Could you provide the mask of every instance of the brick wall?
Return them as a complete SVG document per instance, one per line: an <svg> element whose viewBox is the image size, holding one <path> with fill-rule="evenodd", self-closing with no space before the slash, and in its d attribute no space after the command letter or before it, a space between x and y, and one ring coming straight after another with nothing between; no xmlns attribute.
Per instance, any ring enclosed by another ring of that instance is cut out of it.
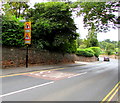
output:
<svg viewBox="0 0 120 103"><path fill-rule="evenodd" d="M28 59L29 65L36 65L51 64L66 63L74 63L76 61L96 61L96 58L94 57L89 58L88 56L88 58L84 57L79 57L74 54L66 54L62 55L64 54L55 53L51 53L47 51L43 51L37 50L29 49L29 56L28 54L29 61ZM25 66L26 60L26 49L24 48L7 48L3 47L2 50L2 68L7 68L16 67Z"/></svg>

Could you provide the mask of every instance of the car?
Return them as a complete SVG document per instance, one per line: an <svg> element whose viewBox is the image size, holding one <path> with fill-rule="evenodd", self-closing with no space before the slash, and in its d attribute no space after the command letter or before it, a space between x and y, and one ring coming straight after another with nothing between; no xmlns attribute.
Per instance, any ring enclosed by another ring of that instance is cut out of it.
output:
<svg viewBox="0 0 120 103"><path fill-rule="evenodd" d="M110 61L110 58L108 57L104 57L104 61Z"/></svg>

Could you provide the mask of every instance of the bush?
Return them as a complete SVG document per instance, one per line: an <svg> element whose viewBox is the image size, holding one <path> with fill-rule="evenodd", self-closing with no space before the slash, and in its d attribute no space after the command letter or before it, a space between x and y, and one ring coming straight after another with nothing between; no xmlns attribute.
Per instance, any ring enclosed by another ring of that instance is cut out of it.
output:
<svg viewBox="0 0 120 103"><path fill-rule="evenodd" d="M86 48L86 45L83 44L79 46L79 48L84 49Z"/></svg>
<svg viewBox="0 0 120 103"><path fill-rule="evenodd" d="M3 17L2 24L2 45L5 46L9 46L20 47L25 45L24 42L24 35L23 31L24 31L23 27L24 27L23 23L20 23L19 20L20 19L18 19L13 16L12 18L11 16L11 20L9 20L5 17Z"/></svg>
<svg viewBox="0 0 120 103"><path fill-rule="evenodd" d="M120 48L115 48L115 54L117 57L120 53Z"/></svg>
<svg viewBox="0 0 120 103"><path fill-rule="evenodd" d="M81 56L89 57L93 57L94 55L94 51L92 49L88 48L84 49L77 49L77 51L76 55Z"/></svg>
<svg viewBox="0 0 120 103"><path fill-rule="evenodd" d="M101 52L101 51L100 47L90 47L90 50L91 48L94 52L94 54L96 57L100 57L99 56Z"/></svg>
<svg viewBox="0 0 120 103"><path fill-rule="evenodd" d="M113 55L113 51L111 50L106 50L106 54L109 55Z"/></svg>

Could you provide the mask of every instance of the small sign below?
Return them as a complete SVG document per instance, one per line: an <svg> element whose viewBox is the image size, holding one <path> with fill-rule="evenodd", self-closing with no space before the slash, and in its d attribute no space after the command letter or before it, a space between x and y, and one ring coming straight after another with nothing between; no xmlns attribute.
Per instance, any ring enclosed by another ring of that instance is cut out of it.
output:
<svg viewBox="0 0 120 103"><path fill-rule="evenodd" d="M26 33L31 32L30 30L25 30Z"/></svg>

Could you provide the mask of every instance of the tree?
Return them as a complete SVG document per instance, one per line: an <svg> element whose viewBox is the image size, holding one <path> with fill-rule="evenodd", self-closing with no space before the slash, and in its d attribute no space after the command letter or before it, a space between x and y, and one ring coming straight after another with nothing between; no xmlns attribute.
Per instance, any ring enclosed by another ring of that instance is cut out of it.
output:
<svg viewBox="0 0 120 103"><path fill-rule="evenodd" d="M2 10L3 10L2 14L8 21L8 19L10 20L14 19L10 17L14 16L13 15L12 11L10 10L10 6L7 2L6 4L3 4L3 6Z"/></svg>
<svg viewBox="0 0 120 103"><path fill-rule="evenodd" d="M107 39L103 41L105 41L105 42L114 44L115 48L117 48L117 41L112 41L109 39Z"/></svg>
<svg viewBox="0 0 120 103"><path fill-rule="evenodd" d="M106 48L106 50L115 50L115 45L111 43L107 43Z"/></svg>
<svg viewBox="0 0 120 103"><path fill-rule="evenodd" d="M83 15L84 17L84 26L88 28L89 29L93 28L92 27L93 22L94 23L96 31L99 32L106 32L112 28L115 28L115 25L114 24L118 23L119 16L117 16L112 12L118 12L120 4L119 2L77 2L78 5L77 8L80 8L79 12L78 10L78 14L79 16ZM76 8L76 6L75 6L74 8ZM75 4L76 5L76 2Z"/></svg>
<svg viewBox="0 0 120 103"><path fill-rule="evenodd" d="M42 45L43 49L46 49L50 51L62 52L75 52L76 46L76 41L75 41L78 35L76 32L76 28L77 29L72 18L70 17L72 16L69 5L65 3L61 2L50 2L46 3L38 3L34 5L34 10L32 7L28 12L27 16L31 19L32 23L33 26L31 27L33 28L32 33L32 43L37 44L38 44L38 42ZM70 50L71 47L71 51ZM74 47L74 51L73 49Z"/></svg>
<svg viewBox="0 0 120 103"><path fill-rule="evenodd" d="M103 41L102 41L98 43L100 44L99 45L101 49L105 50L106 48L107 42Z"/></svg>
<svg viewBox="0 0 120 103"><path fill-rule="evenodd" d="M114 48L118 48L118 42L116 41L111 41L110 39L106 39L106 40L99 42L101 48L105 50L107 45L110 44L114 45Z"/></svg>
<svg viewBox="0 0 120 103"><path fill-rule="evenodd" d="M113 42L109 39L105 39L107 40L103 40L108 43L112 43Z"/></svg>
<svg viewBox="0 0 120 103"><path fill-rule="evenodd" d="M2 6L4 7L3 10L6 14L8 14L15 15L17 19L18 18L21 17L25 17L25 14L29 7L30 6L26 3L28 2L8 2Z"/></svg>
<svg viewBox="0 0 120 103"><path fill-rule="evenodd" d="M100 44L100 48L104 50L103 51L107 53L109 55L113 54L115 51L115 49L117 46L116 42L117 43L116 41L112 41L109 39L107 39L99 43Z"/></svg>
<svg viewBox="0 0 120 103"><path fill-rule="evenodd" d="M99 46L98 40L97 39L97 35L94 25L93 26L90 30L89 28L88 35L86 37L87 39L85 41L86 47L95 47Z"/></svg>
<svg viewBox="0 0 120 103"><path fill-rule="evenodd" d="M120 39L117 44L119 49L120 49Z"/></svg>
<svg viewBox="0 0 120 103"><path fill-rule="evenodd" d="M115 50L115 45L111 43L107 43L105 51L108 55L114 54L113 53Z"/></svg>
<svg viewBox="0 0 120 103"><path fill-rule="evenodd" d="M78 37L76 41L77 41L77 48L81 47L79 46L83 44L83 39L81 39Z"/></svg>

